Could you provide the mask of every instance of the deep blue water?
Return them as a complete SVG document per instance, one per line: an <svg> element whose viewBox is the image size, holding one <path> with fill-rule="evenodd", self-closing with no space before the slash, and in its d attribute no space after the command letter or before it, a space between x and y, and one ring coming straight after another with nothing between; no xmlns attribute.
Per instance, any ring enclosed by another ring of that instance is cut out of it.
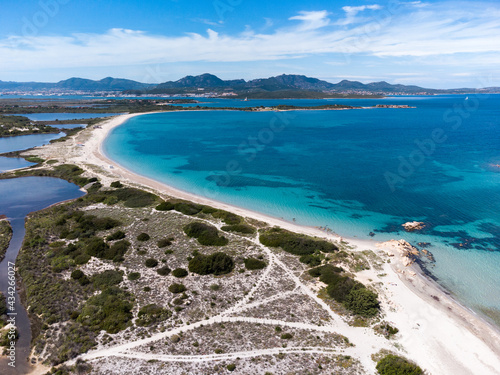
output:
<svg viewBox="0 0 500 375"><path fill-rule="evenodd" d="M295 219L300 225L327 226L341 235L369 239L370 231L376 233L374 240L405 238L414 243L429 241L437 262L428 269L460 299L476 309L490 309L490 315L500 313L500 214L500 135L500 95L470 95L467 101L464 96L398 97L370 100L345 99L327 101L360 106L370 106L381 103L406 104L418 107L414 109L369 109L334 111L305 111L252 113L232 111L169 113L135 117L113 131L105 143L105 151L109 156L130 169L187 191L289 220ZM428 222L428 228L421 234L402 232L401 224L411 219ZM323 104L325 100L318 101L304 100L302 105ZM256 105L250 101L237 104ZM290 103L295 100L269 104Z"/></svg>

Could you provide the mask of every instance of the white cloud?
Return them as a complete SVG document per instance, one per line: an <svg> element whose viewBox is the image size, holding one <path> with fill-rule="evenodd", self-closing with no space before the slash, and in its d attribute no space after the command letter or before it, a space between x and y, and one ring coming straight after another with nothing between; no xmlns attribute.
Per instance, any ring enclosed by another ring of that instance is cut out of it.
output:
<svg viewBox="0 0 500 375"><path fill-rule="evenodd" d="M329 24L328 12L324 10L322 11L303 11L299 12L299 15L289 18L289 20L296 20L301 21L301 25L299 26L299 30L313 30L321 28Z"/></svg>
<svg viewBox="0 0 500 375"><path fill-rule="evenodd" d="M467 71L467 65L496 67L500 62L500 5L468 3L468 6L452 7L447 4L433 4L423 7L406 6L384 18L382 25L379 19L374 18L341 27L331 23L328 11L302 12L291 18L291 27L258 33L248 29L232 36L209 29L205 34L191 33L179 36L152 35L142 31L123 29L112 29L102 34L76 34L64 36L13 36L0 41L0 71L9 72L13 71L89 67L124 66L178 62L242 62L291 59L329 54L327 61L337 62L349 61L341 57L353 54L391 58L393 63L405 58L425 64L464 66L463 71ZM369 9L376 10L377 4L360 7L350 7L349 12L353 14Z"/></svg>
<svg viewBox="0 0 500 375"><path fill-rule="evenodd" d="M346 6L342 7L343 11L347 14L345 18L337 22L337 24L342 25L349 25L349 24L362 22L365 18L356 18L357 14L366 10L379 10L383 8L377 4L372 5L354 6Z"/></svg>
<svg viewBox="0 0 500 375"><path fill-rule="evenodd" d="M363 11L367 9L372 10L378 10L382 8L380 5L376 4L372 5L354 6L344 6L342 9L350 16L354 16L358 13Z"/></svg>

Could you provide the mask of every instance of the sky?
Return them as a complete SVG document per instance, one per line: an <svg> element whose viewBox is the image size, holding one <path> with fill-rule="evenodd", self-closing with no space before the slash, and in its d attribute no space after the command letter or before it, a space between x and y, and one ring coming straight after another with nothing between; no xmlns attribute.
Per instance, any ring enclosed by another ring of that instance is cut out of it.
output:
<svg viewBox="0 0 500 375"><path fill-rule="evenodd" d="M243 0L24 0L2 0L0 7L0 80L54 82L72 77L99 79L110 76L152 83L176 80L184 76L211 73L223 79L247 79L262 78L283 74L302 74L335 83L344 79L366 82L386 81L391 83L412 84L432 88L447 88L500 86L500 1L484 1L316 0L301 1Z"/></svg>

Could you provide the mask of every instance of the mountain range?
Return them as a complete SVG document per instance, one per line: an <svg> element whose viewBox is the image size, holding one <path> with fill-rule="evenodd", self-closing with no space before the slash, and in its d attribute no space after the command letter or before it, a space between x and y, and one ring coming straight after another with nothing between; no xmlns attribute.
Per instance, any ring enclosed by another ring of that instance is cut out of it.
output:
<svg viewBox="0 0 500 375"><path fill-rule="evenodd" d="M242 79L230 80L223 80L214 75L206 73L198 76L187 76L175 81L170 81L158 84L148 84L126 79L121 79L109 77L97 81L83 78L72 78L55 83L29 82L10 82L0 81L0 91L7 92L17 91L32 92L40 91L69 92L73 91L93 93L98 92L111 92L129 94L184 94L210 92L221 94L254 97L324 97L330 95L348 94L369 95L402 94L411 94L476 93L489 93L500 92L500 88L494 87L480 89L464 88L445 90L423 88L418 86L409 85L391 84L384 81L365 84L357 81L343 80L337 83L333 83L302 75L292 75L284 74L273 77L246 81Z"/></svg>

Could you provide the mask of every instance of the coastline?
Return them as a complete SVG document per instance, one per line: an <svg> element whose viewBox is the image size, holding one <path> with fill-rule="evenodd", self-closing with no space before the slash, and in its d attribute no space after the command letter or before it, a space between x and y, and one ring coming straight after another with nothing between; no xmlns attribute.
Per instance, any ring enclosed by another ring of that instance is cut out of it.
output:
<svg viewBox="0 0 500 375"><path fill-rule="evenodd" d="M464 374L472 373L493 374L500 372L500 334L497 329L466 307L457 302L436 283L423 274L418 265L405 266L403 257L397 249L373 240L363 240L346 238L311 227L302 226L256 212L195 195L133 172L125 168L105 155L102 145L111 130L136 116L150 114L159 112L147 112L134 114L122 115L106 120L63 143L44 146L33 151L39 155L42 150L68 162L76 164L100 177L104 185L119 178L131 185L148 189L160 195L180 198L226 210L295 232L337 241L342 239L359 251L368 250L378 253L382 251L390 254L391 263L384 263L384 271L388 274L382 278L377 276L378 271L372 269L356 274L363 280L375 279L383 284L379 293L385 293L382 297L382 306L387 320L393 322L400 330L403 342L409 357L433 374L443 374L447 373ZM75 146L84 139L84 147ZM65 152L64 147L70 147L72 152Z"/></svg>

